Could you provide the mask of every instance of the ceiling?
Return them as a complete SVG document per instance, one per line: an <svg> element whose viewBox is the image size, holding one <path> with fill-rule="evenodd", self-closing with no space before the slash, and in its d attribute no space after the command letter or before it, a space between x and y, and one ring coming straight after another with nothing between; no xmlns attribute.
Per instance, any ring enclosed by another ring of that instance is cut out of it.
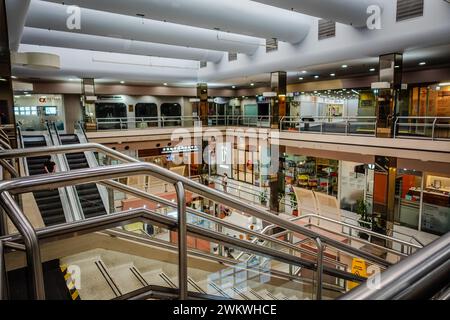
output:
<svg viewBox="0 0 450 320"><path fill-rule="evenodd" d="M126 0L46 0L6 0L11 49L20 52L38 52L59 55L60 69L35 68L31 65L13 65L13 74L20 79L32 81L77 81L81 78L95 78L97 83L143 85L191 87L200 82L207 82L210 87L245 88L269 86L270 72L281 70L287 71L289 84L377 74L378 56L385 53L404 52L404 71L417 70L448 66L450 62L450 5L445 1L425 1L424 16L399 23L395 21L395 0L305 0L301 1L287 0L189 0ZM336 20L336 37L324 40L317 40L319 18ZM368 6L376 3L381 9L381 30L370 30L365 26ZM278 38L278 51L266 53L266 38ZM237 61L228 61L228 53L238 53ZM206 62L206 67L201 67L201 61ZM423 60L427 64L419 65Z"/></svg>

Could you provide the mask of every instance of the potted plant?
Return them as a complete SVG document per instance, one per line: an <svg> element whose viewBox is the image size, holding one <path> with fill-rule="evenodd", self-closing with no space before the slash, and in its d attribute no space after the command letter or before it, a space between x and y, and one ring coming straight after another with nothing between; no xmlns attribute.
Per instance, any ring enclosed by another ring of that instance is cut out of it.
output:
<svg viewBox="0 0 450 320"><path fill-rule="evenodd" d="M295 193L291 193L290 196L290 204L292 211L292 215L297 216L299 215L297 203L297 199Z"/></svg>
<svg viewBox="0 0 450 320"><path fill-rule="evenodd" d="M267 195L266 191L261 191L259 195L259 199L261 204L264 206L268 205L267 204Z"/></svg>
<svg viewBox="0 0 450 320"><path fill-rule="evenodd" d="M371 230L372 219L372 215L368 213L368 208L367 203L363 200L358 200L356 204L356 213L357 213L359 217L358 222L361 227ZM369 240L369 234L363 232L359 232L359 237L365 240Z"/></svg>

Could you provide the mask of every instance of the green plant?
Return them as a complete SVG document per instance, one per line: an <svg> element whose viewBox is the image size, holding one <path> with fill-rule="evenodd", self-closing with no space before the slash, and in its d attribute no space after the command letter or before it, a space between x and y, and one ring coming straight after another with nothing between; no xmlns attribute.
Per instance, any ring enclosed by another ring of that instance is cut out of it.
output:
<svg viewBox="0 0 450 320"><path fill-rule="evenodd" d="M368 207L367 203L363 200L358 200L356 204L356 213L357 213L359 217L358 222L361 227L365 228L370 230L373 219L372 220L372 215L368 213ZM368 239L369 235L365 233L360 232L359 234L361 238Z"/></svg>
<svg viewBox="0 0 450 320"><path fill-rule="evenodd" d="M259 195L259 199L262 205L263 203L264 205L267 204L267 195L266 191L262 191L262 193L261 191Z"/></svg>
<svg viewBox="0 0 450 320"><path fill-rule="evenodd" d="M359 218L359 222L360 226L367 228L369 227L372 222L372 215L368 213L368 208L367 203L363 200L358 200L356 203L356 213L358 214Z"/></svg>
<svg viewBox="0 0 450 320"><path fill-rule="evenodd" d="M295 193L291 193L290 196L290 205L293 210L296 210L297 208L297 199Z"/></svg>

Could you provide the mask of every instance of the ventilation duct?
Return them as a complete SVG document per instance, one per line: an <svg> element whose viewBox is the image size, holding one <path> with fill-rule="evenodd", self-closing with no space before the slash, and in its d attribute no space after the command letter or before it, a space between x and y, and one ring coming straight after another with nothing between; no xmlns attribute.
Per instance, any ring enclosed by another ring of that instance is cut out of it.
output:
<svg viewBox="0 0 450 320"><path fill-rule="evenodd" d="M247 35L262 38L277 38L282 41L293 43L300 43L308 34L312 19L299 13L272 7L254 1L242 0L172 0L168 1L154 0L110 0L106 1L84 0L48 0L57 3L64 3L68 5L77 5L83 8L105 11L132 16L139 16L154 20L165 21L174 23Z"/></svg>
<svg viewBox="0 0 450 320"><path fill-rule="evenodd" d="M290 10L294 10L309 15L350 25L357 27L365 27L369 16L367 9L372 5L377 5L382 9L381 3L386 0L300 0L253 0L258 2Z"/></svg>
<svg viewBox="0 0 450 320"><path fill-rule="evenodd" d="M29 45L21 44L19 50L23 52L35 52L39 51L51 55L57 55L61 57L60 64L60 69L51 68L44 71L34 68L23 68L27 64L17 65L13 65L13 74L19 77L40 77L51 78L55 77L60 79L77 78L114 79L161 83L196 82L198 77L199 64L197 61L183 60L120 54L62 48Z"/></svg>
<svg viewBox="0 0 450 320"><path fill-rule="evenodd" d="M67 12L67 6L41 1L32 1L26 23L27 27L64 31L116 38L174 45L188 47L200 48L221 51L230 51L251 54L255 53L260 45L261 39L242 35L233 34L163 22L99 11L80 8L81 25L79 29L67 30L67 20L70 15Z"/></svg>
<svg viewBox="0 0 450 320"><path fill-rule="evenodd" d="M41 45L55 47L111 52L140 55L165 57L169 58L202 61L218 62L222 59L224 52L201 49L181 47L177 46L137 41L96 36L65 32L25 27L21 43L33 45Z"/></svg>

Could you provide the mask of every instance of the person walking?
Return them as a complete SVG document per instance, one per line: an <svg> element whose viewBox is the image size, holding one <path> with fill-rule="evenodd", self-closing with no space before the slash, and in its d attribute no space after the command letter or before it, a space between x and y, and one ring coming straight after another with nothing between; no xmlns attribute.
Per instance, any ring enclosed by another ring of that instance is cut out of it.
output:
<svg viewBox="0 0 450 320"><path fill-rule="evenodd" d="M222 179L223 190L226 194L227 193L227 189L228 177L227 173L224 173L224 175Z"/></svg>

